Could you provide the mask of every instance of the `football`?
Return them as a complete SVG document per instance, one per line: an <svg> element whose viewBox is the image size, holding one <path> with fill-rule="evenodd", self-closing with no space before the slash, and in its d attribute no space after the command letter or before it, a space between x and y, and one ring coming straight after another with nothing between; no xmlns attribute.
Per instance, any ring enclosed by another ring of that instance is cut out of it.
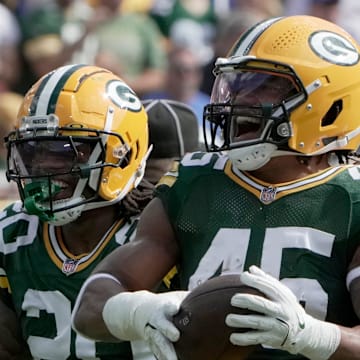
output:
<svg viewBox="0 0 360 360"><path fill-rule="evenodd" d="M256 346L236 346L230 343L229 338L234 329L229 327L225 324L225 318L228 313L249 314L249 311L233 307L230 302L232 296L236 293L248 293L265 296L256 289L252 288L241 283L239 275L223 275L207 280L197 287L183 300L178 313L174 315L173 320L175 325L181 333L180 338L174 345L179 360L245 360L256 348Z"/></svg>

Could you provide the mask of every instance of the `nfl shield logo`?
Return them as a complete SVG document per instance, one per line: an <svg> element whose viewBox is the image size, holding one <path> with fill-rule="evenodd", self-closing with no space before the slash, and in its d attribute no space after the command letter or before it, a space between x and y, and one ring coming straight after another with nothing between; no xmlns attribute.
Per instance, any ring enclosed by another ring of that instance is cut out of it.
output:
<svg viewBox="0 0 360 360"><path fill-rule="evenodd" d="M275 200L276 195L277 191L277 188L269 187L266 188L264 187L261 192L260 198L261 202L266 203L264 204L270 203Z"/></svg>
<svg viewBox="0 0 360 360"><path fill-rule="evenodd" d="M67 259L63 262L62 271L63 273L67 275L69 275L75 272L78 264L78 260L71 259Z"/></svg>

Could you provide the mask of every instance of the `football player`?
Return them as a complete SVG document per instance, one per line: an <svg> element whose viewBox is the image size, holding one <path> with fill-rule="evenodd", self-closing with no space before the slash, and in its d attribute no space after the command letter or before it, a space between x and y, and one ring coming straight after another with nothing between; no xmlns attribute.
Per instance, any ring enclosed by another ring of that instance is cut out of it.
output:
<svg viewBox="0 0 360 360"><path fill-rule="evenodd" d="M148 147L148 122L145 110L135 93L118 77L103 68L83 65L69 65L57 69L47 74L34 84L25 96L19 111L16 129L7 136L6 143L8 150L8 178L16 182L22 200L11 205L1 212L0 262L1 308L1 343L5 343L9 331L5 331L6 317L13 321L9 306L13 307L33 359L133 359L131 344L126 342L98 343L75 333L71 328L71 312L77 295L82 284L97 264L112 251L129 240L135 227L134 221L128 216L122 200L143 178L146 160L151 147ZM12 334L9 339L15 341L16 329L11 328Z"/></svg>
<svg viewBox="0 0 360 360"><path fill-rule="evenodd" d="M223 273L239 273L244 282L259 289L267 295L267 301L248 295L234 295L233 305L258 311L261 315L245 317L229 314L225 322L235 329L230 340L237 345L264 344L250 359L360 359L360 169L357 164L357 152L360 142L360 116L356 105L360 98L360 48L352 37L336 24L310 16L292 16L265 20L246 31L234 45L226 58L218 58L215 67L216 77L210 103L204 110L204 126L210 128L211 138L206 141L209 152L188 154L183 159L173 181L159 187L158 196L149 203L142 214L134 241L117 249L101 263L84 285L73 314L73 324L78 331L92 338L110 341L115 338L126 340L146 339L158 359L175 360L176 356L172 342L179 340L179 333L169 318L178 309L183 293L155 294L151 291L173 265L178 264L180 285L184 291L193 289L205 280ZM221 143L216 139L219 132L222 136ZM243 328L251 329L242 334Z"/></svg>

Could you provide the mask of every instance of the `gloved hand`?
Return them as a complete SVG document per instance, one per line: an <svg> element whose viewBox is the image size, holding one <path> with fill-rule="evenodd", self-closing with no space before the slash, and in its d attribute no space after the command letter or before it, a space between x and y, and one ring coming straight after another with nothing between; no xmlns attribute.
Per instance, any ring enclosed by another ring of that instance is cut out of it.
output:
<svg viewBox="0 0 360 360"><path fill-rule="evenodd" d="M157 294L143 290L144 291L124 292L116 295L108 299L103 309L103 318L105 323L112 335L122 340L145 340L158 360L178 360L172 343L178 340L180 335L179 331L171 321L171 317L178 312L179 306L188 293L188 291L175 291Z"/></svg>
<svg viewBox="0 0 360 360"><path fill-rule="evenodd" d="M230 301L233 306L251 310L260 314L241 315L229 314L226 318L226 324L231 327L238 328L247 328L254 329L241 333L232 333L229 339L233 344L243 346L259 344L287 351L292 354L301 354L309 358L318 360L327 359L334 353L339 345L341 336L339 327L334 324L318 320L307 314L292 292L278 280L267 274L255 266L251 266L249 271L241 274L240 278L242 282L261 291L267 298L249 294L235 294Z"/></svg>

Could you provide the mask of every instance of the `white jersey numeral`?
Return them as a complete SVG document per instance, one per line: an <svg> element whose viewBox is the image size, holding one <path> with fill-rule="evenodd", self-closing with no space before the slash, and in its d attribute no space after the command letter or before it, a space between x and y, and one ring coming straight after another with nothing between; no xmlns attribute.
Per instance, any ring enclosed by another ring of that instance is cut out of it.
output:
<svg viewBox="0 0 360 360"><path fill-rule="evenodd" d="M266 230L263 246L260 267L265 271L273 275L274 277L279 278L281 266L284 260L284 250L291 248L305 249L312 252L326 257L330 257L335 237L331 234L323 232L319 230L310 228L288 227L279 227ZM248 246L251 234L250 229L231 229L223 228L218 231L211 244L199 263L197 268L189 280L189 289L193 289L201 283L214 275L221 266L222 274L239 273L243 271L247 253ZM284 278L280 280L292 290L299 300L305 303L305 307L308 312L319 319L325 319L327 311L328 296L317 280L303 277L297 278Z"/></svg>
<svg viewBox="0 0 360 360"><path fill-rule="evenodd" d="M24 297L22 308L26 313L27 317L34 321L39 321L41 325L49 326L49 324L55 324L56 335L52 338L48 338L32 335L28 339L28 343L33 357L41 359L46 358L51 354L51 359L64 360L70 356L71 334L71 303L63 294L58 291L43 291L28 289ZM76 356L80 359L86 359L90 358L96 360L95 342L85 338L76 333ZM47 316L54 319L54 321L48 321L45 319L39 319L43 311L42 317Z"/></svg>

